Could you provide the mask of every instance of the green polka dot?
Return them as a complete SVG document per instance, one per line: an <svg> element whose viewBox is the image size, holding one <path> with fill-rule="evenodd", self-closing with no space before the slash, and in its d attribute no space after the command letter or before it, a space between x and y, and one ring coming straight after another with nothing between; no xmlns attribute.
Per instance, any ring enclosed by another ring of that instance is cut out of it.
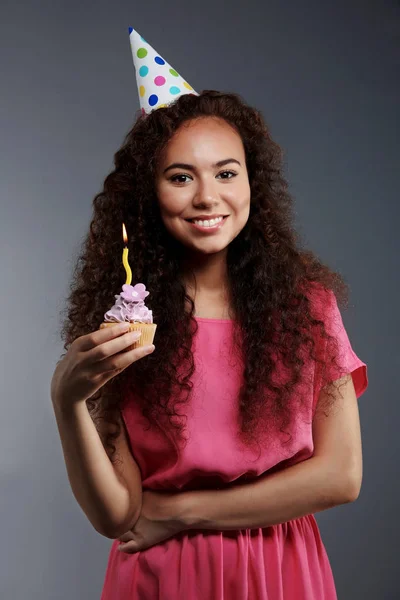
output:
<svg viewBox="0 0 400 600"><path fill-rule="evenodd" d="M148 52L145 48L139 48L137 52L138 59L139 58L145 58L147 56Z"/></svg>
<svg viewBox="0 0 400 600"><path fill-rule="evenodd" d="M174 69L170 68L169 70L170 74L174 76L175 77L179 77L179 75Z"/></svg>

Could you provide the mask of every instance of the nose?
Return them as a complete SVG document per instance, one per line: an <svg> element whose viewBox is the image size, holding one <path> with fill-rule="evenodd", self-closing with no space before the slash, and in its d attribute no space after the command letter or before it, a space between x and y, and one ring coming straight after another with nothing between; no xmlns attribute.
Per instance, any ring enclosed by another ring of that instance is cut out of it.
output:
<svg viewBox="0 0 400 600"><path fill-rule="evenodd" d="M195 196L193 204L196 206L212 206L218 202L218 195L213 178L209 180L205 181L206 180L200 181Z"/></svg>

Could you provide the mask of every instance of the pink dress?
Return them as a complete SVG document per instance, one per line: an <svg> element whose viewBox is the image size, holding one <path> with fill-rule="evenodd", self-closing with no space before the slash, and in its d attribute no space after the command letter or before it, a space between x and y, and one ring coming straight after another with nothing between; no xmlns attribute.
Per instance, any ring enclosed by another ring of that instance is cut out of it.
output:
<svg viewBox="0 0 400 600"><path fill-rule="evenodd" d="M231 531L209 531L193 530L182 533L144 551L133 554L117 553L118 540L114 541L110 551L101 600L337 600L335 585L328 557L314 516L310 515L266 528ZM217 488L234 481L238 483L251 480L271 470L275 471L307 459L313 455L312 427L301 422L293 424L296 440L289 452L277 445L259 456L241 446L235 436L235 403L241 382L241 368L232 358L232 321L197 317L199 328L193 340L196 370L193 376L194 392L191 403L185 407L190 438L180 458L172 444L159 428L146 429L148 423L143 419L133 397L125 398L122 409L135 459L141 468L143 489L181 491L188 489ZM338 336L345 372L338 372L332 368L329 377L334 381L346 373L351 373L358 399L368 386L367 367L352 350L334 295L330 292L317 300L322 305L326 328ZM314 372L309 392L310 416L319 394L318 373Z"/></svg>

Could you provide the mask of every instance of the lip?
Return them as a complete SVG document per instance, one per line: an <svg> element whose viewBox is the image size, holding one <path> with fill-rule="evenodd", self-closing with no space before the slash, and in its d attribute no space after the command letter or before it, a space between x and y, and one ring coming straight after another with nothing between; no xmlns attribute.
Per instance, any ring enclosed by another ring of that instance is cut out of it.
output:
<svg viewBox="0 0 400 600"><path fill-rule="evenodd" d="M198 231L205 234L211 234L217 231L222 228L227 219L229 215L228 215L224 217L222 221L211 227L204 227L196 224L190 221L187 221L189 225ZM219 215L222 216L224 215Z"/></svg>
<svg viewBox="0 0 400 600"><path fill-rule="evenodd" d="M201 220L210 220L216 218L229 216L230 215L218 214L213 214L209 215L203 214L201 215L197 215L193 217L185 219L186 220L194 220L192 219Z"/></svg>

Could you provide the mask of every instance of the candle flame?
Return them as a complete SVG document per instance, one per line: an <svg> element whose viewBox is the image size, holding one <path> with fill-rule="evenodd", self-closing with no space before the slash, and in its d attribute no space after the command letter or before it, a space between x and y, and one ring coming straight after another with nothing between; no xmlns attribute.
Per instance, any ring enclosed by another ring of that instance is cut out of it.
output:
<svg viewBox="0 0 400 600"><path fill-rule="evenodd" d="M127 233L126 230L124 222L123 224L123 238L125 245L127 245L128 239Z"/></svg>

